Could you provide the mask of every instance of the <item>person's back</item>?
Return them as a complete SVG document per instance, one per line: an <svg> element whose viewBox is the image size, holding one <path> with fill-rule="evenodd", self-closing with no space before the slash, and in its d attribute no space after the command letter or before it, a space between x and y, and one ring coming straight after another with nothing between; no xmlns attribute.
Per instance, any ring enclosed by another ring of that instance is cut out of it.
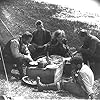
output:
<svg viewBox="0 0 100 100"><path fill-rule="evenodd" d="M14 38L9 41L5 46L5 47L3 51L3 55L6 62L9 63L13 64L15 61L15 59L20 58L22 57L23 59L23 55L27 55L28 49L27 45L26 45L21 42L21 38L20 37L18 38ZM16 51L17 51L19 52L14 52L13 50L15 47Z"/></svg>
<svg viewBox="0 0 100 100"><path fill-rule="evenodd" d="M14 38L15 39L11 39L5 46L3 50L3 55L5 62L10 63L10 64L14 63L14 59L15 59L11 51L11 48L10 47L12 42L14 42L14 41L19 44L19 41L18 40Z"/></svg>
<svg viewBox="0 0 100 100"><path fill-rule="evenodd" d="M30 53L28 49L28 45L32 39L32 34L28 31L26 31L21 37L12 39L7 43L3 51L3 53L5 64L6 69L8 74L11 74L11 70L12 70L14 64L16 64L18 69L21 76L22 78L24 75L22 67L24 63L25 67L28 63L33 61L33 59L31 57Z"/></svg>
<svg viewBox="0 0 100 100"><path fill-rule="evenodd" d="M96 43L96 48L94 53L93 56L98 57L100 57L100 38L99 40L96 36L90 35L91 37L91 41L97 42Z"/></svg>
<svg viewBox="0 0 100 100"><path fill-rule="evenodd" d="M93 89L94 81L94 75L91 69L90 68L90 67L85 64L83 64L81 69L80 72L79 72L82 78L84 84L87 90L88 94L92 94L93 92L92 87Z"/></svg>
<svg viewBox="0 0 100 100"><path fill-rule="evenodd" d="M85 42L84 40L83 48L87 49L92 47L92 45L93 47L95 42L96 47L94 53L94 54L98 52L99 55L100 53L100 52L97 51L100 51L100 41L97 37L90 34L88 37L88 38Z"/></svg>

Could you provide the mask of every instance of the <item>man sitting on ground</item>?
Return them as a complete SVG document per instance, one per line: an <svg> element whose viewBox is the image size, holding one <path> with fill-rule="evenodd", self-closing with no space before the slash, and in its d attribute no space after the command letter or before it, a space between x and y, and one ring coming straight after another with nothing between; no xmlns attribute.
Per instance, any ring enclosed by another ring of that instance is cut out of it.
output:
<svg viewBox="0 0 100 100"><path fill-rule="evenodd" d="M60 81L56 83L46 84L42 84L40 81L40 77L37 77L37 83L38 89L39 91L48 90L52 90L50 89L54 90L57 90L62 89L66 91L68 91L73 94L80 97L87 98L92 98L94 97L94 93L92 87L93 89L94 80L94 76L92 70L86 65L82 63L83 61L81 57L73 57L70 61L72 68L72 79L68 81L67 79L67 81L63 79Z"/></svg>
<svg viewBox="0 0 100 100"><path fill-rule="evenodd" d="M28 49L28 45L31 41L32 39L32 34L28 31L26 31L21 37L12 39L7 43L3 51L4 61L5 61L6 69L8 74L12 74L11 73L12 68L11 65L16 64L17 64L17 68L18 68L20 74L20 78L22 78L24 75L22 67L23 64L26 65L30 62L34 61L33 60L31 57L30 53Z"/></svg>
<svg viewBox="0 0 100 100"><path fill-rule="evenodd" d="M31 42L32 45L29 46L29 50L31 51L32 57L33 59L37 57L42 55L46 55L46 53L45 48L47 44L51 39L51 32L49 30L45 29L42 21L41 20L37 20L35 24L36 25L36 29L33 33L32 32L33 38Z"/></svg>

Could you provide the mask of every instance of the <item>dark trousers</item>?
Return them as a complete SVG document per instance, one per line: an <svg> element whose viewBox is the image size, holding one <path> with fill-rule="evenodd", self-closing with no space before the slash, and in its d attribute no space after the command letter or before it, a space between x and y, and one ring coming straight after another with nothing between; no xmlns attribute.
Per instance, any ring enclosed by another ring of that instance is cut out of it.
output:
<svg viewBox="0 0 100 100"><path fill-rule="evenodd" d="M84 99L88 99L88 95L80 86L80 85L69 80L70 81L63 80L63 82L61 82L61 89L62 89L71 93L76 96L86 98Z"/></svg>
<svg viewBox="0 0 100 100"><path fill-rule="evenodd" d="M25 76L24 75L23 70L23 64L24 66L28 64L27 63L24 59L18 58L17 59L13 59L12 62L11 62L7 60L5 60L5 65L7 73L7 74L11 74L11 70L14 68L14 64L15 64L19 72L21 77Z"/></svg>

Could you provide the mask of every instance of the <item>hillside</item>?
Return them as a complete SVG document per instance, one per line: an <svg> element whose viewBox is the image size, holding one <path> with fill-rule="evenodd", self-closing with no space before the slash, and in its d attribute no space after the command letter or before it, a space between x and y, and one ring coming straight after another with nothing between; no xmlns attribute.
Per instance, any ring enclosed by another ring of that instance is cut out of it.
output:
<svg viewBox="0 0 100 100"><path fill-rule="evenodd" d="M79 41L76 34L77 34L76 29L83 28L90 30L92 30L93 34L97 35L99 36L98 32L100 24L99 23L100 16L95 14L85 13L81 13L80 11L76 11L73 9L68 8L66 7L62 7L58 5L48 4L43 2L39 2L32 0L9 0L9 3L8 0L6 2L2 2L1 6L0 15L1 20L3 21L6 26L10 31L13 36L15 36L17 34L21 34L26 30L28 30L33 31L35 28L35 21L38 20L42 20L44 23L45 28L50 30L52 32L58 29L61 29L65 31L66 33L66 37L70 46L76 46L80 45Z"/></svg>
<svg viewBox="0 0 100 100"><path fill-rule="evenodd" d="M34 31L35 27L35 22L38 20L42 20L44 23L44 27L52 32L53 32L58 29L64 30L66 34L66 38L68 39L68 43L70 47L76 47L81 45L81 44L78 39L77 34L77 30L81 28L85 28L86 29L96 36L100 38L100 15L86 12L77 11L74 9L69 8L60 6L58 5L50 4L33 0L4 0L6 1L0 0L0 44L4 45L12 38L20 34L24 34L22 33L26 30ZM50 99L61 100L69 99L72 100L77 100L78 98L73 96L70 94L63 91L61 93L59 92L50 91L40 92L35 92L37 91L33 88L25 86L22 86L20 81L16 81L8 80L10 81L10 85L9 83L11 89L10 91L12 96L24 96L28 99L45 99L52 100ZM6 84L6 80L4 78L0 76L0 85L1 83L0 92L0 94L3 89L5 93L5 94L9 94L7 88ZM100 79L99 79L95 81L94 89L95 93L97 93L99 99L100 97Z"/></svg>

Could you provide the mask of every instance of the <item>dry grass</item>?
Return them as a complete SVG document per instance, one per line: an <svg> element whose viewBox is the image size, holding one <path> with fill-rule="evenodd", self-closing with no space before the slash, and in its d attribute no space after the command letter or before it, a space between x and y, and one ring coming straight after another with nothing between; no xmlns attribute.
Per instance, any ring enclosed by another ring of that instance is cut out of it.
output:
<svg viewBox="0 0 100 100"><path fill-rule="evenodd" d="M34 87L32 86L23 85L20 83L22 83L21 81L16 79L13 77L9 78L9 82L8 84L4 76L2 74L0 77L0 85L1 83L0 88L0 93L1 95L4 94L8 96L10 95L12 97L23 97L26 99L24 100L30 99L34 100L38 99L41 100L39 99L47 100L45 99L50 100L63 100L67 99L70 100L74 100L83 99L81 98L75 97L69 93L64 91L54 91L50 90L52 91L48 91L38 92L38 91L35 85ZM96 99L100 99L100 79L98 79L97 81L96 79L94 86L94 90L96 95Z"/></svg>

